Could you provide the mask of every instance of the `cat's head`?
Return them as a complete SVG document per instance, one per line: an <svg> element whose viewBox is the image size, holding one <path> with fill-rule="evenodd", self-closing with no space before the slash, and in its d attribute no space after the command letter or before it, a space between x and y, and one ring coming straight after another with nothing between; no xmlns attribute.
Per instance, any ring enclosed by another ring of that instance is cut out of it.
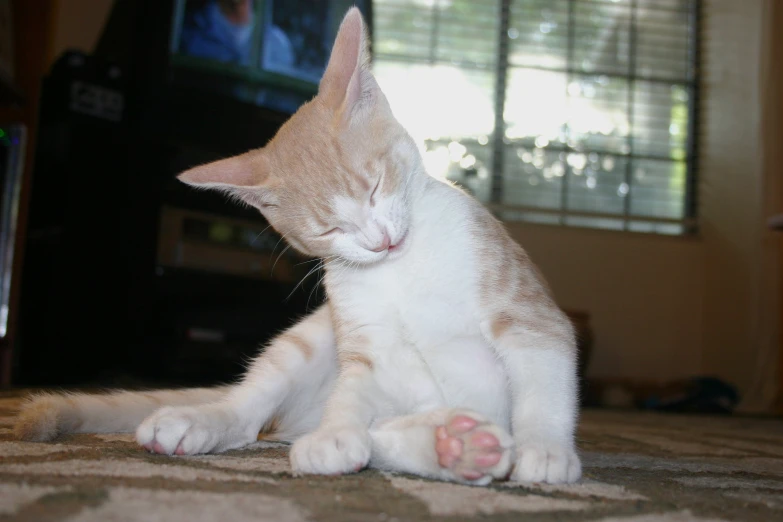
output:
<svg viewBox="0 0 783 522"><path fill-rule="evenodd" d="M419 152L413 140L393 116L386 99L369 69L369 56L364 22L358 9L352 7L342 21L327 68L321 81L317 96L298 110L265 147L189 170L179 176L180 180L193 186L223 191L257 208L277 231L295 248L308 255L319 257L333 256L362 264L373 263L404 252L404 242L410 226L411 200L423 173Z"/></svg>

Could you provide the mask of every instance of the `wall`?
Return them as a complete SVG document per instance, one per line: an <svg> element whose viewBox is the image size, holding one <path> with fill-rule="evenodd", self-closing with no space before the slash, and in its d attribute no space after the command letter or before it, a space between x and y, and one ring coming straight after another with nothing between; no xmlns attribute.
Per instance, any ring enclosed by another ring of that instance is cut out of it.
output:
<svg viewBox="0 0 783 522"><path fill-rule="evenodd" d="M590 311L595 337L595 348L587 373L593 377L623 377L653 382L697 374L701 369L702 321L704 287L702 246L699 240L569 228L508 224L508 228L514 237L521 242L541 268L550 283L558 301L563 307Z"/></svg>
<svg viewBox="0 0 783 522"><path fill-rule="evenodd" d="M778 258L770 260L762 203L765 184L761 123L762 107L761 58L765 53L765 12L775 0L705 0L703 24L702 89L699 174L700 235L693 238L672 238L508 223L511 234L524 245L546 274L560 303L565 307L590 311L596 335L596 349L587 373L594 377L622 377L658 381L698 374L714 374L736 384L747 397L746 409L762 409L766 399L758 396L758 385L771 347L777 344L777 301L773 303L766 290L777 280Z"/></svg>
<svg viewBox="0 0 783 522"><path fill-rule="evenodd" d="M751 389L759 356L763 351L761 289L769 275L762 270L762 243L765 230L765 217L762 213L763 157L761 126L761 60L765 53L762 47L766 1L760 0L737 2L729 0L714 0L707 3L704 81L704 113L701 168L703 172L701 221L704 232L706 289L706 325L703 364L705 371L730 377L744 390Z"/></svg>
<svg viewBox="0 0 783 522"><path fill-rule="evenodd" d="M762 126L765 168L764 199L764 216L783 215L783 149L780 145L783 140L783 65L780 52L783 48L783 34L779 29L783 23L783 2L768 2L765 37L763 44L765 52L762 62L762 99L765 104ZM759 358L759 365L762 370L758 391L763 405L770 399L776 404L775 411L783 416L783 335L781 335L783 314L783 232L769 230L765 235L763 245L763 256L764 268L775 276L768 285L762 286L762 310L770 316L763 322L770 327L762 334L769 344L768 357Z"/></svg>

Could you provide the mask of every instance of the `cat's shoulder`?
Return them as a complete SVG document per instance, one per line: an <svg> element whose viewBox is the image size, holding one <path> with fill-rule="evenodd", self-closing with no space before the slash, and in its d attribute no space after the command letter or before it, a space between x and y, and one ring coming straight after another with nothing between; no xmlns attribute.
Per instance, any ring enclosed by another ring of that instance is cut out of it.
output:
<svg viewBox="0 0 783 522"><path fill-rule="evenodd" d="M491 217L491 213L487 210L483 203L477 199L465 189L456 183L449 180L445 180L433 179L430 183L428 189L434 199L438 199L452 207L459 207L469 212L472 217L479 218L483 215Z"/></svg>

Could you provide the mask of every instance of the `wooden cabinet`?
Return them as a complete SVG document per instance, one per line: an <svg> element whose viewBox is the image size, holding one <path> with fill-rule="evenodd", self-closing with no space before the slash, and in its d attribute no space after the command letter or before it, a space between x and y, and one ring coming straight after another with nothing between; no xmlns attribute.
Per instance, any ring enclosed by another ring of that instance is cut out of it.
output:
<svg viewBox="0 0 783 522"><path fill-rule="evenodd" d="M56 0L0 0L4 4L10 5L10 22L13 71L10 75L4 73L0 90L0 125L21 124L26 130L26 141L21 185L17 201L18 210L14 235L14 255L10 263L11 268L10 291L6 335L0 339L0 388L9 387L13 354L21 266L26 230L28 201L36 138L36 127L41 80L46 72L52 40L52 28Z"/></svg>

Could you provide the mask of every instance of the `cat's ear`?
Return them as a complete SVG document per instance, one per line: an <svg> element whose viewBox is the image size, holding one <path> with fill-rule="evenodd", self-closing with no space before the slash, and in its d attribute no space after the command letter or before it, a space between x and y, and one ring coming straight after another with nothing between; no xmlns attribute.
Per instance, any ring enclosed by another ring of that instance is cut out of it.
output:
<svg viewBox="0 0 783 522"><path fill-rule="evenodd" d="M350 115L361 103L369 102L378 97L380 89L370 71L370 55L368 47L368 36L364 20L358 8L354 7L349 9L340 26L326 70L320 83L319 94L329 105Z"/></svg>
<svg viewBox="0 0 783 522"><path fill-rule="evenodd" d="M257 150L229 158L220 160L190 169L179 175L178 180L197 188L218 190L260 209L274 203L268 187L270 175L267 159L261 150Z"/></svg>

